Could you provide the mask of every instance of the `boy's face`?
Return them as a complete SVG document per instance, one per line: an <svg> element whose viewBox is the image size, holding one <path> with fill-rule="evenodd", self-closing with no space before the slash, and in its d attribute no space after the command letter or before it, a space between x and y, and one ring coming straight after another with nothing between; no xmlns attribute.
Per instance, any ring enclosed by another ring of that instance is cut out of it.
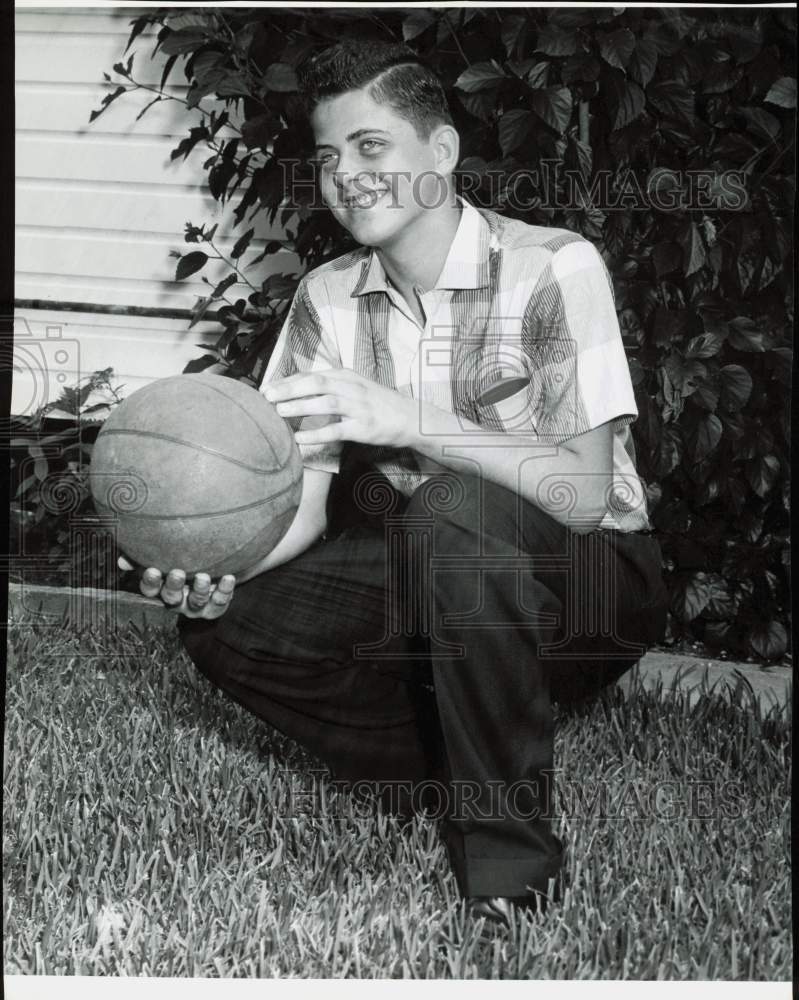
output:
<svg viewBox="0 0 799 1000"><path fill-rule="evenodd" d="M318 104L311 115L321 193L324 200L338 220L360 244L376 247L388 247L423 212L442 203L444 196L435 129L428 140L419 138L412 123L398 115L389 105L374 101L365 88L326 99Z"/></svg>

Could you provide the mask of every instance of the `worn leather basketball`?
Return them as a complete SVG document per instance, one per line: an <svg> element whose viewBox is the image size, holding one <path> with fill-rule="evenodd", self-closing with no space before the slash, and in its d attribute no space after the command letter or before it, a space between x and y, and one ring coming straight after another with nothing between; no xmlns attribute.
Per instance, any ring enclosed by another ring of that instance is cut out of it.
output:
<svg viewBox="0 0 799 1000"><path fill-rule="evenodd" d="M289 425L259 391L231 378L200 373L163 378L135 392L114 409L101 428L93 448L89 475L90 487L98 513L108 516L110 529L116 532L119 551L141 566L185 570L189 576L202 570L215 578L227 573L240 573L268 554L286 533L299 505L302 487L302 462Z"/></svg>

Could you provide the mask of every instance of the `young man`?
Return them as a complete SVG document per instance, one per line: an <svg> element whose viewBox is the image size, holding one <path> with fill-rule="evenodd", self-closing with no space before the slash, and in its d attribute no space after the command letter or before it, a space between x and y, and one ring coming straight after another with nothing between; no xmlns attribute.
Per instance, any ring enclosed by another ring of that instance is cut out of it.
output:
<svg viewBox="0 0 799 1000"><path fill-rule="evenodd" d="M263 391L294 428L304 462L303 496L295 521L279 545L237 581L197 575L189 588L181 571L144 573L142 591L177 607L185 647L201 671L240 703L323 758L336 778L403 791L393 805L416 807L432 788L458 885L479 914L507 921L513 902L533 906L548 892L563 863L563 843L550 831L553 747L552 698L591 694L632 666L661 631L665 610L659 547L650 529L628 428L637 413L605 264L591 244L568 231L528 226L473 207L456 196L452 177L460 146L439 80L405 47L361 43L337 45L312 61L300 79L315 140L321 196L361 248L304 276L263 381Z"/></svg>

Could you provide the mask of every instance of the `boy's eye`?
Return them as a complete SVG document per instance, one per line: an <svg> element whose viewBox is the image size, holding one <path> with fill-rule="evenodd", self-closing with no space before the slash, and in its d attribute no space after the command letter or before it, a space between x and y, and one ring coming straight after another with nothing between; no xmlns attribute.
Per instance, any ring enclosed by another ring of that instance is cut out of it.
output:
<svg viewBox="0 0 799 1000"><path fill-rule="evenodd" d="M370 152L374 152L381 148L384 144L374 139L367 139L362 141L361 146L362 151L369 153Z"/></svg>
<svg viewBox="0 0 799 1000"><path fill-rule="evenodd" d="M328 169L335 164L338 158L337 154L330 152L322 153L315 157L315 162L317 166L323 169Z"/></svg>

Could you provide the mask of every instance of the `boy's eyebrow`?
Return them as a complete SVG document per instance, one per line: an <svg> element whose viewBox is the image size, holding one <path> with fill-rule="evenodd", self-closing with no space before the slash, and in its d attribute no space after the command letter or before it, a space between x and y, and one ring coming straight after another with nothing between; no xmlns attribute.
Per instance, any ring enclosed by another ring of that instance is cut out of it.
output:
<svg viewBox="0 0 799 1000"><path fill-rule="evenodd" d="M375 128L361 128L347 135L345 141L349 142L361 137L365 134L370 134L379 133L385 135L390 135L386 130ZM330 143L320 143L315 146L316 151L317 150L333 145Z"/></svg>

